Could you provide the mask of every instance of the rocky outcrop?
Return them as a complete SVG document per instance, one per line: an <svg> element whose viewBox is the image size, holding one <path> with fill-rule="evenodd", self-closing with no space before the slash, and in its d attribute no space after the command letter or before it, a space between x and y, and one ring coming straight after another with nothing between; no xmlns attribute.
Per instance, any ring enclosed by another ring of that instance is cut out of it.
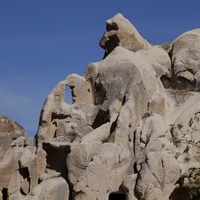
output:
<svg viewBox="0 0 200 200"><path fill-rule="evenodd" d="M74 200L104 199L149 200L159 199L166 200L175 200L180 199L187 200L196 198L200 193L199 186L200 161L199 157L200 147L199 123L200 119L200 96L198 84L198 60L200 60L198 40L199 29L189 31L181 35L170 44L162 45L150 45L139 33L131 23L120 14L118 14L106 22L106 31L100 41L100 46L106 50L103 60L89 64L83 76L72 74L56 85L47 97L42 109L39 122L38 131L34 139L28 138L21 133L4 151L0 164L0 190L2 194L2 199L22 199L27 200L32 199L37 200L42 199L55 200L65 199ZM72 105L67 104L64 100L65 94L65 87L70 87L72 94ZM12 133L10 128L7 132Z"/></svg>
<svg viewBox="0 0 200 200"><path fill-rule="evenodd" d="M104 58L117 46L121 46L127 49L135 52L139 50L147 49L151 46L141 35L131 23L125 18L124 18L122 14L119 13L112 18L106 21L106 30L103 35L99 43L102 48L105 49L105 53Z"/></svg>
<svg viewBox="0 0 200 200"><path fill-rule="evenodd" d="M187 87L191 90L199 90L200 86L199 84L200 76L200 59L199 61L200 53L200 29L196 29L184 33L177 38L172 42L172 46L173 46L171 53L172 61L172 66L175 82L180 89L183 89Z"/></svg>
<svg viewBox="0 0 200 200"><path fill-rule="evenodd" d="M12 120L11 120L7 117L3 115L0 115L0 160L4 154L8 149L11 143L17 138L21 136L27 138L27 135L25 131L22 126L19 125L16 121Z"/></svg>

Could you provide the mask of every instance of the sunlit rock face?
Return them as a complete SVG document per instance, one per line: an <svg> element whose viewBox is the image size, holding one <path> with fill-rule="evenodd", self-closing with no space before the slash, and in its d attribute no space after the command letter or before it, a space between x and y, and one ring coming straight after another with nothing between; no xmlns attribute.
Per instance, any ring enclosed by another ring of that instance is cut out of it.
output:
<svg viewBox="0 0 200 200"><path fill-rule="evenodd" d="M131 23L130 21L125 18L124 18L122 14L119 13L112 18L106 21L106 30L103 35L99 43L102 48L105 49L105 53L104 58L117 46L121 46L131 51L135 52L139 50L147 49L151 46L141 35L137 30Z"/></svg>
<svg viewBox="0 0 200 200"><path fill-rule="evenodd" d="M179 88L183 89L187 87L188 89L193 90L199 90L200 86L199 81L200 83L200 59L199 61L200 53L200 29L194 29L196 30L191 30L182 34L172 42L172 46L173 46L171 53L172 61L172 67L173 67L175 83L177 84Z"/></svg>
<svg viewBox="0 0 200 200"><path fill-rule="evenodd" d="M5 116L0 114L0 160L4 154L8 149L13 140L14 140L19 137L23 137L27 138L27 135L23 127L19 125L16 121L12 120Z"/></svg>
<svg viewBox="0 0 200 200"><path fill-rule="evenodd" d="M174 200L182 199L187 200L199 196L200 150L200 136L199 132L200 110L200 98L198 81L199 65L199 29L192 30L181 35L170 44L158 45L151 45L143 38L132 24L122 14L118 14L106 21L106 31L100 41L100 45L105 51L103 59L88 65L83 76L75 74L68 75L65 80L61 80L52 90L45 100L39 119L38 132L34 138L28 138L23 128L15 122L3 116L0 117L0 136L5 142L1 142L0 181L0 199L19 200L58 200L62 199L75 200L110 200L114 199L139 200L169 199ZM65 102L65 87L70 87L72 103L71 106Z"/></svg>

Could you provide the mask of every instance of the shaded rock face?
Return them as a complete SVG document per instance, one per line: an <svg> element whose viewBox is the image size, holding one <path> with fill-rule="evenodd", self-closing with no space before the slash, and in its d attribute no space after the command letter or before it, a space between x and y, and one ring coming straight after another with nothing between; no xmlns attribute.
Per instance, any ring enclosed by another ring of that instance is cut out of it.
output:
<svg viewBox="0 0 200 200"><path fill-rule="evenodd" d="M199 51L199 29L189 31L181 35L170 44L162 45L151 45L142 37L131 23L120 14L106 21L106 31L100 41L100 46L105 49L104 60L89 64L83 76L72 74L56 85L46 99L41 112L37 135L33 138L28 138L21 127L1 115L0 129L2 135L6 133L8 138L12 138L8 144L1 143L2 155L0 166L0 198L12 200L21 199L27 200L31 199L38 200L42 199L55 200L65 199L74 200L110 200L114 199L139 200L169 199L174 200L182 199L187 200L197 198L199 194L200 155L200 136L199 132L200 110L200 95L198 91L198 84L199 62L200 58ZM72 105L65 103L65 87L70 87L72 94Z"/></svg>

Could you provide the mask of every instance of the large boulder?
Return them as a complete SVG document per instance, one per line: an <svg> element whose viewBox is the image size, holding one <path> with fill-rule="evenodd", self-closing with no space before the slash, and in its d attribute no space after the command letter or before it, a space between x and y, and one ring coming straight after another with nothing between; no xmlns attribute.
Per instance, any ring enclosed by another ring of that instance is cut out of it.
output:
<svg viewBox="0 0 200 200"><path fill-rule="evenodd" d="M105 48L105 53L104 58L117 46L121 46L127 49L135 52L139 50L147 49L151 46L141 35L137 30L130 22L129 20L125 18L122 14L119 13L112 18L106 21L106 32L104 32L103 36L100 41L100 45L104 50Z"/></svg>
<svg viewBox="0 0 200 200"><path fill-rule="evenodd" d="M43 200L54 200L69 199L69 187L65 179L61 177L55 177L57 178L52 178L44 181L36 187L33 190L30 195L25 198L25 200L29 200L31 199L38 200L42 199Z"/></svg>
<svg viewBox="0 0 200 200"><path fill-rule="evenodd" d="M171 62L169 54L160 46L156 45L155 45L145 50L140 50L141 53L144 54L143 59L149 63L150 64L151 64L155 71L158 77L161 78L162 76L171 77L172 74L171 69Z"/></svg>
<svg viewBox="0 0 200 200"><path fill-rule="evenodd" d="M188 31L182 34L178 37L172 42L172 49L171 51L172 63L174 74L174 78L176 81L177 86L175 87L184 88L189 88L195 90L199 90L200 86L199 84L200 76L200 29L196 29Z"/></svg>

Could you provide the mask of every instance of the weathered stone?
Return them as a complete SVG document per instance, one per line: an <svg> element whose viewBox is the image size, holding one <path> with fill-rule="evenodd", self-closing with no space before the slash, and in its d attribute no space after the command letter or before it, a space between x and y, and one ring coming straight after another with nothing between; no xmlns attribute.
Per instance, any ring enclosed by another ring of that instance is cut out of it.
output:
<svg viewBox="0 0 200 200"><path fill-rule="evenodd" d="M165 200L169 199L169 196L175 187L176 186L174 186L180 175L180 169L178 163L175 158L171 155L167 153L163 152L164 153L156 152L149 152L146 156L146 162L143 163L140 171L139 172L139 178L137 182L136 189L142 199L161 199Z"/></svg>
<svg viewBox="0 0 200 200"><path fill-rule="evenodd" d="M199 29L194 30L184 33L170 44L152 46L142 37L131 23L120 14L118 14L106 22L106 30L99 44L106 50L103 61L89 64L83 76L72 74L56 85L47 97L42 109L39 122L38 131L35 138L29 139L21 127L4 116L0 116L1 159L0 164L0 199L21 200L59 199L91 200L95 199L102 200L109 199L148 200L160 199L165 200L176 200L180 199L189 200L192 194L195 198L199 195L200 153L200 137L199 133L200 111L200 105L199 80L200 76L199 63L200 58L199 49ZM72 88L72 106L65 103L65 86ZM8 136L8 143L4 142Z"/></svg>
<svg viewBox="0 0 200 200"><path fill-rule="evenodd" d="M12 120L11 121L8 117L1 115L0 116L0 160L4 154L8 149L13 140L15 140L17 138L22 136L27 138L27 135L23 127L16 122Z"/></svg>
<svg viewBox="0 0 200 200"><path fill-rule="evenodd" d="M156 74L159 78L164 75L168 77L171 77L171 61L169 56L168 53L159 46L153 45L155 46L150 47L146 50L140 50L141 53L144 54L143 59L153 66L154 70L155 70Z"/></svg>
<svg viewBox="0 0 200 200"><path fill-rule="evenodd" d="M118 191L119 187L122 183L125 175L129 170L131 160L129 160L129 151L122 147L124 146L120 144L105 143L101 146L97 154L93 157L93 161L89 164L87 169L82 175L79 179L77 185L75 186L75 190L77 194L75 199L81 199L84 193L84 199L95 199L97 198L102 200L107 199L110 193L114 191Z"/></svg>
<svg viewBox="0 0 200 200"><path fill-rule="evenodd" d="M67 159L67 163L69 174L69 179L71 183L76 184L79 177L83 172L86 168L89 163L92 159L92 158L97 152L99 148L102 143L108 140L110 132L110 125L111 124L107 123L96 129L84 137L82 139L81 143L80 143L76 145L71 149L71 153L69 155Z"/></svg>
<svg viewBox="0 0 200 200"><path fill-rule="evenodd" d="M32 192L31 191L31 196L33 196L36 198L34 199L52 200L69 199L69 188L67 183L66 180L61 177L59 177L50 179L44 181L34 188ZM30 199L28 195L27 199Z"/></svg>
<svg viewBox="0 0 200 200"><path fill-rule="evenodd" d="M119 38L119 45L132 51L137 51L143 49L148 49L151 45L145 40L131 23L125 18L124 18L122 14L119 13L112 18L106 21L106 28L109 35L110 31L114 32L112 31L117 31L113 33ZM109 41L109 36L107 36L107 37ZM104 35L103 40L105 37ZM117 44L116 46L118 46Z"/></svg>
<svg viewBox="0 0 200 200"><path fill-rule="evenodd" d="M94 117L91 111L88 113L82 112L87 110L88 108L92 107L94 111L95 116L98 110L95 105L90 105L92 101L88 100L87 102L87 98L92 99L92 89L87 88L87 84L89 87L90 83L83 78L74 74L69 76L65 80L58 83L46 99L43 108L41 112L39 125L37 134L36 139L40 148L43 142L48 142L55 138L62 136L67 139L73 141L76 136L80 137L93 130L89 128L92 124L88 124L89 120L93 124ZM74 104L71 106L65 103L64 99L65 95L65 86L68 85L73 88L72 91L74 100ZM81 101L83 105L78 105ZM81 84L84 82L86 86ZM85 105L85 103L90 103Z"/></svg>
<svg viewBox="0 0 200 200"><path fill-rule="evenodd" d="M20 176L17 172L19 168L18 161L23 152L23 147L13 147L15 148L10 148L4 155L0 163L0 178L1 176L0 183L0 191L2 191L5 187L8 191L8 194L11 194L19 190L20 186Z"/></svg>
<svg viewBox="0 0 200 200"><path fill-rule="evenodd" d="M128 192L127 197L127 198L133 200L137 200L137 198L135 194L135 187L137 180L137 174L131 174L127 176L124 180L122 186L124 188L124 192L125 190L127 194Z"/></svg>
<svg viewBox="0 0 200 200"><path fill-rule="evenodd" d="M199 90L199 86L196 84L200 81L199 80L198 74L200 69L200 63L199 59L200 55L200 29L194 29L196 30L191 30L182 34L178 37L172 42L172 48L171 52L172 58L172 62L174 73L174 77L177 79L178 83L177 83L179 87L184 88L189 87L194 90ZM186 82L188 79L189 83L184 84L185 80ZM185 79L180 79L183 77ZM195 79L194 83L192 81Z"/></svg>
<svg viewBox="0 0 200 200"><path fill-rule="evenodd" d="M93 104L93 91L92 91L90 82L87 81L82 77L76 74L71 74L66 78L66 82L68 86L69 85L72 91L72 99L74 103L82 103Z"/></svg>

